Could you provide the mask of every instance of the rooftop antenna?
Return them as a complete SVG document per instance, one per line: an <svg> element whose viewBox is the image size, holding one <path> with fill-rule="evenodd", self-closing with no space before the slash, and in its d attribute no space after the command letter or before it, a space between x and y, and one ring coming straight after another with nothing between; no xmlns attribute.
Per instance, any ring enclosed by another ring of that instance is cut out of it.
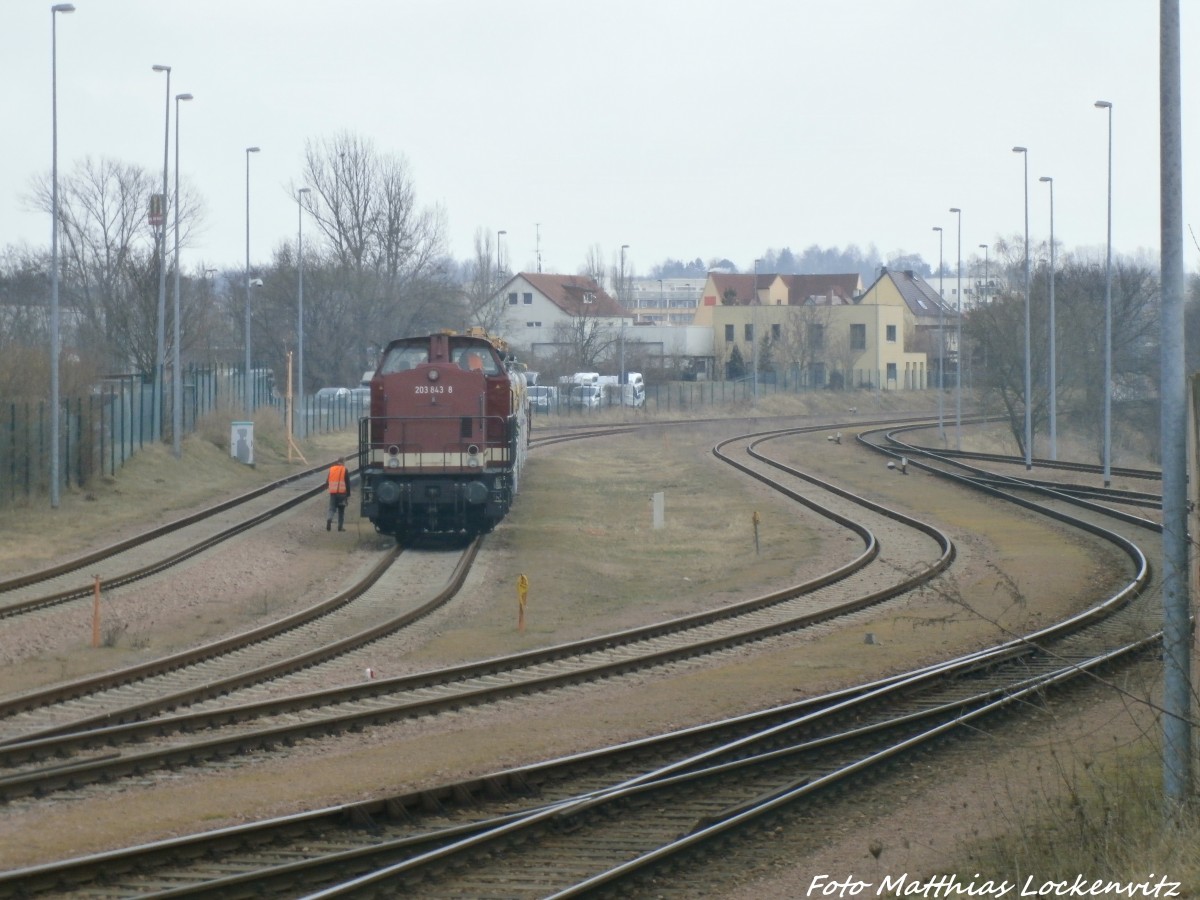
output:
<svg viewBox="0 0 1200 900"><path fill-rule="evenodd" d="M540 275L542 268L540 248L540 223L535 223L536 237L536 255L537 271Z"/></svg>

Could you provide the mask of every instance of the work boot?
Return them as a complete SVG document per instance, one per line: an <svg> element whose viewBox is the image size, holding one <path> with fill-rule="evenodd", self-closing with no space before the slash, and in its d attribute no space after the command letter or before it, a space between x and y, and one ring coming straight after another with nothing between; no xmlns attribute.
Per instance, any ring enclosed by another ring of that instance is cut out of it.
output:
<svg viewBox="0 0 1200 900"><path fill-rule="evenodd" d="M341 525L339 525L338 530L340 532L344 531L345 530L343 526Z"/></svg>

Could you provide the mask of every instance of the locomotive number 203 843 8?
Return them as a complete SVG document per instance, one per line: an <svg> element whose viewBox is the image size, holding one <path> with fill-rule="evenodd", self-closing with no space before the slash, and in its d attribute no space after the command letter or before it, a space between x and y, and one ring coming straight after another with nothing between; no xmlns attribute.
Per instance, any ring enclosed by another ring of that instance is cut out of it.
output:
<svg viewBox="0 0 1200 900"><path fill-rule="evenodd" d="M453 393L453 385L417 385L413 388L416 395L431 394L449 394Z"/></svg>

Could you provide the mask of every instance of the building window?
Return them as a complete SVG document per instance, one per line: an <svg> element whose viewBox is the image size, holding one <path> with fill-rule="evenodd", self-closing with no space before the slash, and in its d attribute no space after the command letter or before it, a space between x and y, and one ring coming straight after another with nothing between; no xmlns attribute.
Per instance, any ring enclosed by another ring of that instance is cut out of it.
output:
<svg viewBox="0 0 1200 900"><path fill-rule="evenodd" d="M866 349L866 324L850 324L850 341L851 349L861 351Z"/></svg>
<svg viewBox="0 0 1200 900"><path fill-rule="evenodd" d="M895 325L886 325L886 340L890 343L895 343L897 339L897 329Z"/></svg>
<svg viewBox="0 0 1200 900"><path fill-rule="evenodd" d="M540 328L543 324L539 321L527 321L527 327L534 328Z"/></svg>
<svg viewBox="0 0 1200 900"><path fill-rule="evenodd" d="M770 327L771 340L781 340L781 324L772 324Z"/></svg>
<svg viewBox="0 0 1200 900"><path fill-rule="evenodd" d="M518 294L515 292L510 292L508 295L508 303L511 305L517 305L518 301Z"/></svg>
<svg viewBox="0 0 1200 900"><path fill-rule="evenodd" d="M895 383L897 379L897 363L887 363L886 369L887 377L889 383Z"/></svg>
<svg viewBox="0 0 1200 900"><path fill-rule="evenodd" d="M583 295L583 302L586 304L595 303L595 297L594 293L590 292L585 292Z"/></svg>
<svg viewBox="0 0 1200 900"><path fill-rule="evenodd" d="M533 296L531 292L524 292L523 295L523 303L527 305L531 305L533 300Z"/></svg>
<svg viewBox="0 0 1200 900"><path fill-rule="evenodd" d="M752 323L749 323L744 326L744 341L753 342L754 338L754 327Z"/></svg>
<svg viewBox="0 0 1200 900"><path fill-rule="evenodd" d="M725 324L725 342L733 342L735 339L735 326L732 324Z"/></svg>
<svg viewBox="0 0 1200 900"><path fill-rule="evenodd" d="M810 349L818 350L824 348L824 324L809 324L808 331L808 340Z"/></svg>

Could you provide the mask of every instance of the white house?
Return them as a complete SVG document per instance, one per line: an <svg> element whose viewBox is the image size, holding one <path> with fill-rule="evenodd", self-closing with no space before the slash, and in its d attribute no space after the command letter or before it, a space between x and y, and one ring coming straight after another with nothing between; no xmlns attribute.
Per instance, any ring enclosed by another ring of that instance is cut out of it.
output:
<svg viewBox="0 0 1200 900"><path fill-rule="evenodd" d="M634 318L590 276L520 272L501 287L493 301L502 305L501 327L504 337L510 344L529 350L541 345L550 345L561 339L561 333L556 333L556 326L568 326L581 317L593 318L615 329L633 324Z"/></svg>

